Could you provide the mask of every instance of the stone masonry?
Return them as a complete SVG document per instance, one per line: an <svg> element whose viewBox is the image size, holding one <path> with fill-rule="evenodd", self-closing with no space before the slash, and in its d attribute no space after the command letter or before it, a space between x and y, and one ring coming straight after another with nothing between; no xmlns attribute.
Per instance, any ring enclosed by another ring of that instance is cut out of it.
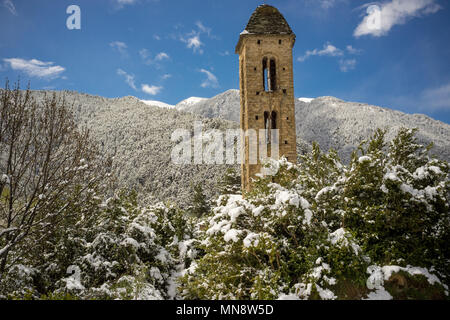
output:
<svg viewBox="0 0 450 320"><path fill-rule="evenodd" d="M250 129L256 130L257 136L257 150L260 155L262 148L267 148L267 153L269 157L273 139L259 136L259 129L278 129L279 155L286 157L289 162L296 163L296 145L295 112L293 74L293 62L292 49L295 42L295 35L280 12L274 7L267 5L261 5L253 13L245 30L241 33L239 41L236 47L236 52L239 56L240 96L241 105L240 116L240 124L243 134L241 138L242 144L241 154L242 158L241 174L242 188L244 193L251 190L251 181L261 170L261 163L258 155L256 164L250 163L251 152L250 143L251 135L245 134ZM275 154L272 158L276 158Z"/></svg>

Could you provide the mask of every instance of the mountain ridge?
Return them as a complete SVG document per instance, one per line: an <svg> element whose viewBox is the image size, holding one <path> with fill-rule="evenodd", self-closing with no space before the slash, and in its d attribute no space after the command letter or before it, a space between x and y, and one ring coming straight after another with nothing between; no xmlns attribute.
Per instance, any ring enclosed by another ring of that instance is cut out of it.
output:
<svg viewBox="0 0 450 320"><path fill-rule="evenodd" d="M183 110L154 106L146 104L134 96L115 98L108 98L70 91L33 91L32 95L39 99L52 93L63 94L68 104L73 106L75 118L80 125L86 126L104 154L113 157L113 168L117 175L117 186L141 189L149 202L162 201L172 201L184 206L190 202L192 185L201 183L207 196L212 197L218 193L216 182L229 166L225 165L199 165L191 164L182 166L173 164L170 157L175 142L171 140L171 134L176 128L187 129L192 133L194 121L202 121L204 130L215 129L222 130L239 128L240 99L238 90L233 89L208 99L204 97ZM419 127L418 137L420 143L436 142L433 152L446 161L450 161L450 125L423 115L412 115L389 109L360 103L346 102L334 97L319 97L308 103L296 100L297 149L299 154L303 154L310 150L312 141L317 141L322 150L336 149L344 162L348 162L351 153L361 141L370 137L378 127L388 127L387 141L391 140L396 131L401 127ZM239 173L239 164L234 166Z"/></svg>
<svg viewBox="0 0 450 320"><path fill-rule="evenodd" d="M392 139L400 127L415 128L419 129L417 134L419 142L425 144L435 142L434 151L443 159L450 161L450 125L420 113L410 114L384 107L377 106L359 102L350 102L331 96L316 97L308 103L295 98L296 114L297 143L305 147L314 141L318 142L323 150L336 149L344 162L349 161L351 153L362 141L370 138L377 128L386 128L388 141ZM230 89L209 99L200 101L183 110L187 112L195 113L207 118L218 118L239 123L240 111L240 101L239 90Z"/></svg>

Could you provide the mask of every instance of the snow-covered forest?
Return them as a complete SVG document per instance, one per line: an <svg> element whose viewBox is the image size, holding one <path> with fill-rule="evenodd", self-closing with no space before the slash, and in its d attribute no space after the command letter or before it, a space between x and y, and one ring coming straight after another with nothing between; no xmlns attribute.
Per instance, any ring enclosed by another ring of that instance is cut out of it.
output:
<svg viewBox="0 0 450 320"><path fill-rule="evenodd" d="M297 103L297 133L299 137L299 163L295 165L283 160L266 162L274 175L259 178L252 192L244 197L239 194L239 176L235 167L198 165L177 166L170 163L170 134L174 128L191 128L195 119L203 119L205 129L236 128L233 109L233 90L210 100L212 113L205 114L207 100L197 100L187 112L168 107L150 106L133 97L109 99L70 92L57 93L2 90L0 104L0 188L0 298L5 299L448 299L450 218L449 213L450 186L448 156L449 126L424 116L403 114L391 110L362 105L354 116L357 105L328 97ZM326 117L329 108L338 110ZM307 108L310 117L301 114Z"/></svg>
<svg viewBox="0 0 450 320"><path fill-rule="evenodd" d="M142 197L148 198L151 204L155 201L170 201L183 205L189 203L192 186L202 182L208 199L219 194L216 182L223 174L227 166L192 165L188 166L174 165L170 160L170 153L174 145L170 138L173 131L178 128L192 129L195 120L201 120L205 131L212 129L224 130L230 128L239 128L239 90L229 90L210 99L200 98L189 98L172 107L155 102L149 105L134 97L128 97L112 99L69 91L62 91L69 105L73 105L76 121L90 130L91 137L99 143L101 152L114 158L112 165L116 173L116 186L136 188ZM314 98L309 104L296 99L297 150L300 155L310 151L313 142L317 142L323 150L335 149L344 163L349 163L351 152L365 139L370 138L378 127L387 129L387 139L391 140L401 127L418 128L417 136L419 142L425 145L434 144L431 153L446 161L450 161L450 126L423 115L411 115L385 108L344 101L331 97ZM45 95L51 95L52 91L33 91L32 96L39 100ZM236 164L235 169L240 169Z"/></svg>

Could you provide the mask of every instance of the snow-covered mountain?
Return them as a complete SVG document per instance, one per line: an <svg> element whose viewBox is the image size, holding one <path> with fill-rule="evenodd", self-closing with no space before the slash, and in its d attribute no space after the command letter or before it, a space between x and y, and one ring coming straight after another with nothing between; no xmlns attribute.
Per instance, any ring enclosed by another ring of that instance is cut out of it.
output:
<svg viewBox="0 0 450 320"><path fill-rule="evenodd" d="M377 128L384 128L388 129L387 138L392 139L400 127L419 128L417 135L420 142L426 144L434 141L435 147L431 150L441 158L450 161L450 125L421 114L408 114L390 109L356 102L347 102L334 97L320 97L315 99L309 98L299 98L295 100L296 110L296 126L298 141L300 145L310 144L314 141L318 142L323 150L336 149L343 160L348 162L352 150L363 140L369 138ZM212 98L193 104L184 110L210 118L219 118L238 122L240 114L240 99L238 90L229 90Z"/></svg>
<svg viewBox="0 0 450 320"><path fill-rule="evenodd" d="M353 149L359 144L361 140L369 138L377 128L387 129L387 141L392 140L400 127L413 128L418 128L417 136L420 143L425 144L434 143L433 153L450 162L450 125L433 119L423 114L408 114L390 109L356 102L348 102L332 97L319 97L308 103L296 100L296 121L297 135L307 142L317 141L321 147L326 150L330 148L336 149L344 160L348 160Z"/></svg>
<svg viewBox="0 0 450 320"><path fill-rule="evenodd" d="M139 100L142 102L147 105L154 106L162 108L166 108L168 109L176 107L174 105L170 105L160 101L150 100Z"/></svg>
<svg viewBox="0 0 450 320"><path fill-rule="evenodd" d="M237 128L239 124L221 119L214 119L204 118L199 115L178 111L173 108L158 107L151 103L147 105L134 96L112 99L68 91L58 93L64 93L68 105L74 105L75 115L79 124L86 126L90 129L91 136L98 142L103 154L113 157L113 168L116 174L118 187L130 187L135 188L150 201L171 201L183 205L189 202L191 191L191 186L201 182L207 196L212 196L216 191L216 181L220 179L228 166L222 165L178 165L171 162L171 152L177 142L171 140L172 133L176 128L192 130L195 121L202 120L204 131L211 129L225 130L229 128ZM46 91L34 91L33 95L38 99L42 99Z"/></svg>
<svg viewBox="0 0 450 320"><path fill-rule="evenodd" d="M176 108L181 111L184 111L201 115L208 118L219 118L228 120L236 122L239 122L240 116L240 101L239 90L231 89L209 99L201 98L201 100L195 101L199 98L190 98L183 101L177 104ZM188 105L183 102L189 100L192 102ZM183 109L179 108L179 104L183 106Z"/></svg>
<svg viewBox="0 0 450 320"><path fill-rule="evenodd" d="M311 98L301 97L303 98L298 98L298 100L302 102L309 103L315 99L316 98Z"/></svg>
<svg viewBox="0 0 450 320"><path fill-rule="evenodd" d="M176 109L180 111L184 111L188 109L192 106L202 102L205 101L209 100L208 98L194 97L190 97L178 103L175 107Z"/></svg>
<svg viewBox="0 0 450 320"><path fill-rule="evenodd" d="M111 99L74 92L64 91L67 102L74 105L76 118L81 125L86 125L104 153L113 157L113 167L117 174L117 185L133 187L143 191L142 193L154 200L174 201L182 205L188 203L192 185L201 182L206 193L210 196L216 193L216 182L224 173L226 166L200 165L176 165L171 162L170 154L176 142L171 142L171 133L178 128L192 129L194 121L202 119L204 130L213 129L239 128L240 104L238 90L229 90L212 98L189 98L171 108L155 102L145 103L134 97L128 97ZM388 109L355 102L346 102L333 97L320 97L307 102L296 99L296 121L298 152L303 153L309 149L312 141L317 141L324 150L335 147L344 160L348 160L350 153L360 141L369 137L378 127L389 129L388 138L391 138L399 127L419 128L418 136L422 143L435 142L434 152L442 159L450 161L450 125L432 119L424 115L412 115ZM32 92L38 99L43 97L45 91Z"/></svg>

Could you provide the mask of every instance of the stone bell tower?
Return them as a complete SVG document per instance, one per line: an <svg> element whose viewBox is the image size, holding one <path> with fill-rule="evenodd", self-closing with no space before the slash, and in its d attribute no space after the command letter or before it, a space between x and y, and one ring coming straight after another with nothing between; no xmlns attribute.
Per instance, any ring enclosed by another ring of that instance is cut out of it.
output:
<svg viewBox="0 0 450 320"><path fill-rule="evenodd" d="M261 154L274 158L285 156L289 162L296 163L296 139L293 73L293 60L292 51L296 38L290 27L281 13L275 7L264 4L256 8L245 29L241 34L235 52L239 54L240 98L240 124L243 134L241 138L241 147L242 165L241 170L242 188L244 192L250 191L252 178L261 171ZM256 140L253 134L255 131L257 136Z"/></svg>

